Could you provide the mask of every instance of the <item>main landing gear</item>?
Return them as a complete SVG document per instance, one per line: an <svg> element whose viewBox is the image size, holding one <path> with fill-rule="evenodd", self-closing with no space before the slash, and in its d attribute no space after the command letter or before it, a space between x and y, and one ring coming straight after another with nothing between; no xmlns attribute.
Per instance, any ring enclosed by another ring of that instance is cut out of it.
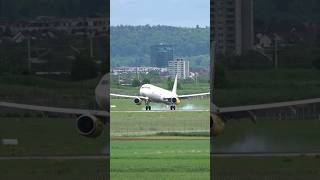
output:
<svg viewBox="0 0 320 180"><path fill-rule="evenodd" d="M171 105L170 108L170 110L176 110L176 106L175 105Z"/></svg>
<svg viewBox="0 0 320 180"><path fill-rule="evenodd" d="M145 110L148 111L148 110L151 111L151 106L149 105L150 101L149 100L145 100Z"/></svg>
<svg viewBox="0 0 320 180"><path fill-rule="evenodd" d="M151 111L151 106L150 105L146 105L145 108L147 112L148 110Z"/></svg>

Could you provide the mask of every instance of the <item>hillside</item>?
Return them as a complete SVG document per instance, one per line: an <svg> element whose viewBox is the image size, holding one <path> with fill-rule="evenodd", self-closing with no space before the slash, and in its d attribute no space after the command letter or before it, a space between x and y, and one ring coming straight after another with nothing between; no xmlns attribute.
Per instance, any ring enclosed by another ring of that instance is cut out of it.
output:
<svg viewBox="0 0 320 180"><path fill-rule="evenodd" d="M111 66L132 65L149 65L150 61L150 46L161 43L172 44L174 47L174 57L188 57L193 62L197 61L198 65L206 67L209 63L210 31L209 27L203 28L189 28L166 26L159 25L157 26L152 26L147 25L143 26L114 26L110 28L111 62ZM203 57L203 55L207 55L207 57Z"/></svg>

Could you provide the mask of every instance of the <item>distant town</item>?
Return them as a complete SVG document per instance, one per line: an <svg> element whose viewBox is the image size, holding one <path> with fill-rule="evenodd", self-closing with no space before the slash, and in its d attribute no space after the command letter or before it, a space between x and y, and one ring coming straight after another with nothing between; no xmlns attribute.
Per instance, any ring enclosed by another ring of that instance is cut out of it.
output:
<svg viewBox="0 0 320 180"><path fill-rule="evenodd" d="M162 77L169 77L173 78L177 75L179 79L197 79L200 75L204 75L208 76L209 72L209 69L203 68L190 68L190 64L188 59L182 58L174 58L174 49L172 45L160 43L150 47L151 56L150 54L151 60L151 64L154 66L148 67L139 66L137 67L127 66L117 67L111 68L112 75L117 76L121 76L131 74L137 74L142 74L155 73ZM124 80L119 79L119 83L125 85ZM130 81L126 83L130 86Z"/></svg>
<svg viewBox="0 0 320 180"><path fill-rule="evenodd" d="M25 39L29 38L33 39L46 38L55 38L59 34L63 33L65 34L72 35L85 36L83 35L92 36L98 36L107 35L108 31L108 19L104 17L89 17L67 18L59 18L44 16L40 16L33 19L25 20L18 20L0 19L0 43L5 40L20 43Z"/></svg>

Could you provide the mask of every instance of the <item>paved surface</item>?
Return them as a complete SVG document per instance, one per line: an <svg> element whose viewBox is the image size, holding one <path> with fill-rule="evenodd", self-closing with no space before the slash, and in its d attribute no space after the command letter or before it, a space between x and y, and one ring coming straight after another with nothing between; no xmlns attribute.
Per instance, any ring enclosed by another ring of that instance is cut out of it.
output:
<svg viewBox="0 0 320 180"><path fill-rule="evenodd" d="M174 112L172 113L177 112L209 112L209 110L178 110L174 111L166 110L156 110L148 111L142 110L139 110L135 111L111 111L112 114L113 112L120 113L157 113L170 112Z"/></svg>

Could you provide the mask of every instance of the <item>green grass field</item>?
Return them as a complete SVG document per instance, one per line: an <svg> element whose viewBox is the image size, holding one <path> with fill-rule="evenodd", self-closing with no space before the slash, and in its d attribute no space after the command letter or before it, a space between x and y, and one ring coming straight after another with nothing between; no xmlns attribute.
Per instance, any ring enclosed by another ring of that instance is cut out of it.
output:
<svg viewBox="0 0 320 180"><path fill-rule="evenodd" d="M1 117L0 135L0 139L7 138L18 139L19 143L17 146L7 146L0 144L0 156L14 157L19 156L70 156L93 155L105 155L109 146L108 138L109 139L108 132L105 132L102 137L95 139L91 139L80 136L77 132L75 126L75 120L70 118L51 118L47 119L43 118L7 118ZM108 160L0 160L0 179L12 180L21 179L46 179L50 180L59 179L65 180L74 179L81 179L85 180L92 179L103 179L106 175L108 168Z"/></svg>
<svg viewBox="0 0 320 180"><path fill-rule="evenodd" d="M31 104L40 104L50 106L72 107L75 108L92 108L96 107L95 99L94 94L94 90L100 78L90 80L80 81L61 81L43 78L35 76L28 76L2 75L0 78L0 101L10 101Z"/></svg>
<svg viewBox="0 0 320 180"><path fill-rule="evenodd" d="M89 155L87 154L99 155L104 154L106 149L108 148L108 142L109 136L108 132L104 132L103 136L96 139L92 139L81 136L78 133L75 126L75 119L61 118L51 118L47 119L43 118L6 118L0 117L1 124L0 129L0 138L18 139L20 145L16 146L6 146L0 145L0 156L11 156L34 155Z"/></svg>
<svg viewBox="0 0 320 180"><path fill-rule="evenodd" d="M109 166L106 160L8 160L4 161L0 161L0 180L23 180L21 179L29 180L58 180L71 180L75 179L80 180L102 180L107 179L108 175L107 176Z"/></svg>
<svg viewBox="0 0 320 180"><path fill-rule="evenodd" d="M147 112L139 113L113 112L111 112L111 124L110 126L111 136L134 136L141 135L139 136L148 135L154 135L161 132L167 133L174 132L188 133L193 132L209 132L209 112L171 112L151 113Z"/></svg>
<svg viewBox="0 0 320 180"><path fill-rule="evenodd" d="M135 179L139 180L146 179L153 179L157 180L164 179L209 179L210 169L210 156L209 119L209 112L172 112L150 113L146 112L142 113L111 112L111 123L110 127L111 135L111 178L121 180L130 179ZM115 104L128 103L124 100L111 100ZM198 100L197 103L202 105L207 102ZM136 105L132 105L125 107L130 109ZM202 131L198 135L192 133Z"/></svg>
<svg viewBox="0 0 320 180"><path fill-rule="evenodd" d="M111 179L128 180L140 180L149 179L158 180L171 179L180 180L209 179L210 169L209 147L210 143L209 139L205 140L131 140L111 140Z"/></svg>
<svg viewBox="0 0 320 180"><path fill-rule="evenodd" d="M312 98L316 98L320 97L320 71L313 69L280 69L278 70L260 70L230 71L226 71L226 83L221 87L215 89L215 103L220 106L232 106L239 105L258 104L270 102L274 102Z"/></svg>
<svg viewBox="0 0 320 180"><path fill-rule="evenodd" d="M248 157L240 158L215 158L211 159L212 165L214 168L214 180L261 180L259 179L268 180L302 180L306 179L311 180L318 180L320 176L320 166L319 168L320 158L318 157L305 157L301 157L283 158L279 157L275 158L246 158Z"/></svg>
<svg viewBox="0 0 320 180"><path fill-rule="evenodd" d="M222 88L215 89L215 103L220 106L229 106L255 104L312 98L316 98L320 97L320 71L312 69L281 69L277 70L264 70L226 71L226 77L227 81ZM264 119L255 124L248 120L235 121L226 123L224 134L218 137L213 140L213 147L214 152L312 152L319 152L320 148L319 134L320 120L272 120ZM212 158L211 161L213 165L215 173L215 180L254 180L258 179L273 180L284 180L319 179L320 170L318 165L320 161L319 158L306 157L286 158L254 158Z"/></svg>
<svg viewBox="0 0 320 180"><path fill-rule="evenodd" d="M248 120L244 120L240 122L233 121L226 124L226 128L224 134L218 137L213 140L213 147L214 152L233 152L237 153L242 152L301 152L319 152L320 148L319 133L320 124L320 120L270 120L264 119L255 124ZM320 175L320 169L318 165L320 162L320 157L302 157L257 157L211 158L212 167L214 167L214 172L215 180L254 180L258 179L273 180L288 180L297 179L295 180L308 179L317 180Z"/></svg>
<svg viewBox="0 0 320 180"><path fill-rule="evenodd" d="M132 99L111 99L110 102L111 107L111 111L121 111L140 110L145 110L145 107L143 103L140 105L136 105L133 101ZM206 99L191 99L181 100L181 105L180 103L177 107L177 110L209 110L209 98L204 98ZM171 109L164 104L154 103L149 104L151 105L153 110L169 110Z"/></svg>
<svg viewBox="0 0 320 180"><path fill-rule="evenodd" d="M266 120L260 120L255 124L248 120L243 120L240 122L233 121L226 124L224 134L214 139L214 150L217 152L289 152L301 152L308 151L306 152L314 151L318 152L320 149L320 143L319 139L320 135L320 120L270 120L264 119Z"/></svg>

